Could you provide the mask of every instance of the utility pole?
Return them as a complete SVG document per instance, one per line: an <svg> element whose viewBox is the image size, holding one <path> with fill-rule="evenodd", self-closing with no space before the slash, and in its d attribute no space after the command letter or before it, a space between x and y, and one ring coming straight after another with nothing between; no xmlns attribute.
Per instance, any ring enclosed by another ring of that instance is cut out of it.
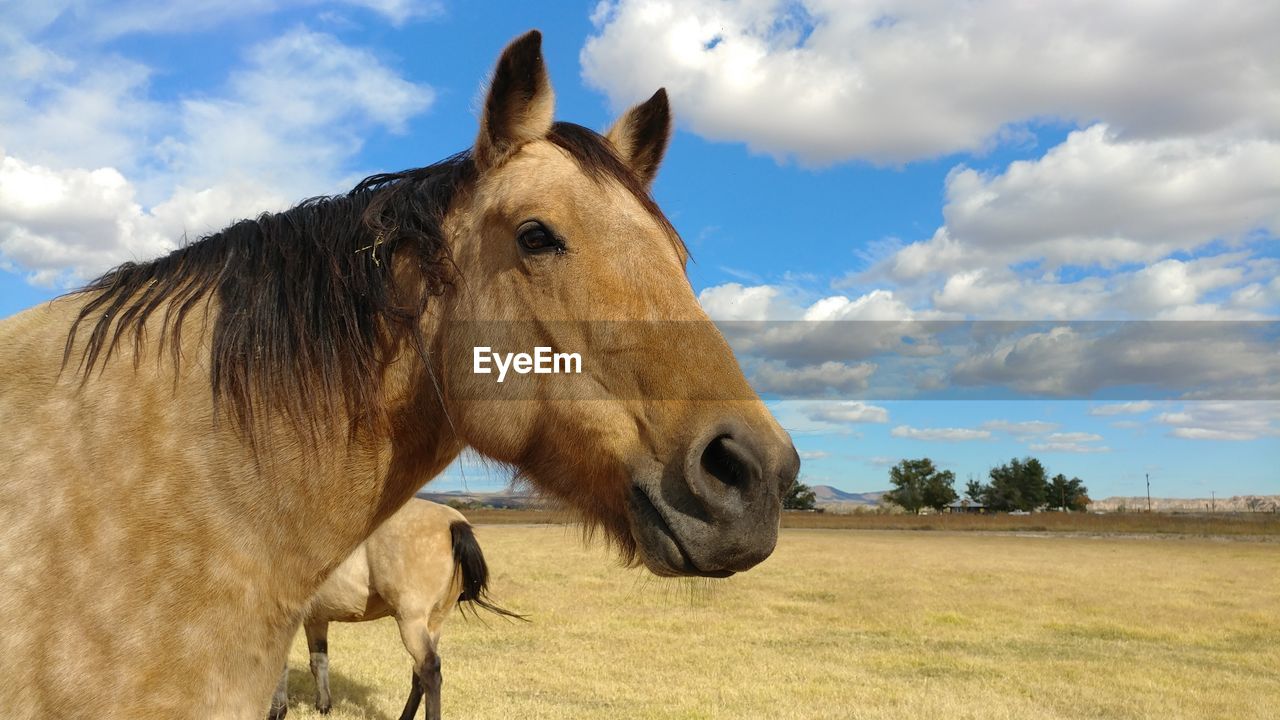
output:
<svg viewBox="0 0 1280 720"><path fill-rule="evenodd" d="M1150 513L1152 510L1151 504L1150 485L1149 473L1145 473L1146 480L1147 492L1148 512Z"/></svg>
<svg viewBox="0 0 1280 720"><path fill-rule="evenodd" d="M1211 491L1211 513L1216 512L1216 491Z"/></svg>

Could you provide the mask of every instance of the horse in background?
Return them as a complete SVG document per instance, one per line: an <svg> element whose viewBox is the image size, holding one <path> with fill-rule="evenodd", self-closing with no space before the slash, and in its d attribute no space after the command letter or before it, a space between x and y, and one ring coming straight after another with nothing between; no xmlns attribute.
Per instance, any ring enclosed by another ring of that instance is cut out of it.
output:
<svg viewBox="0 0 1280 720"><path fill-rule="evenodd" d="M604 135L554 118L554 97L536 30L512 42L498 58L472 149L430 166L367 178L347 194L308 200L287 211L244 220L153 260L121 265L80 291L0 321L0 693L6 718L262 718L306 605L326 578L370 534L466 448L513 467L531 484L575 510L631 561L661 575L724 577L764 561L776 544L782 496L798 474L799 458L787 434L747 382L726 341L702 310L685 272L687 250L648 192L671 134L671 116L664 91L624 113ZM580 375L527 374L500 384L473 369L473 351L482 346L525 352L541 347L581 354Z"/></svg>
<svg viewBox="0 0 1280 720"><path fill-rule="evenodd" d="M328 679L328 625L332 622L363 622L394 616L405 648L412 658L411 689L400 720L412 720L425 695L426 720L440 720L442 667L438 646L443 623L457 604L464 602L509 617L522 617L500 607L488 599L488 567L471 527L463 515L450 507L414 498L385 522L330 575L309 603L302 623L309 651L309 664L316 683L316 709L327 715L332 705ZM279 720L287 714L287 690L289 670L286 664L273 698L268 720Z"/></svg>

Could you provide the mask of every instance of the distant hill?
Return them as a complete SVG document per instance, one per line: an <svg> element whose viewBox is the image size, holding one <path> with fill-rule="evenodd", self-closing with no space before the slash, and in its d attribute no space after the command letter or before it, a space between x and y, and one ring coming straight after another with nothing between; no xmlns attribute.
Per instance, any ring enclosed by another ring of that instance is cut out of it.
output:
<svg viewBox="0 0 1280 720"><path fill-rule="evenodd" d="M534 494L524 490L509 490L497 492L475 492L457 491L437 492L421 491L417 493L417 497L443 504L460 504L484 507L513 509L542 508L547 506L546 501ZM877 505L885 491L861 493L851 493L826 485L816 485L811 487L815 494L816 505L821 508L837 511Z"/></svg>
<svg viewBox="0 0 1280 720"><path fill-rule="evenodd" d="M521 490L506 490L506 491L487 493L458 491L436 492L418 491L416 497L442 504L458 504L491 508L516 509L542 508L546 505L545 501L534 494Z"/></svg>
<svg viewBox="0 0 1280 720"><path fill-rule="evenodd" d="M845 509L850 510L859 506L865 507L877 505L886 491L881 491L862 493L850 493L828 485L815 485L810 487L815 495L815 503L819 508L835 510Z"/></svg>
<svg viewBox="0 0 1280 720"><path fill-rule="evenodd" d="M1151 510L1159 512L1242 512L1273 511L1280 508L1280 495L1243 495L1239 496L1208 498L1151 498ZM1092 502L1087 509L1094 512L1144 511L1148 508L1146 496L1131 496L1127 497L1112 497Z"/></svg>

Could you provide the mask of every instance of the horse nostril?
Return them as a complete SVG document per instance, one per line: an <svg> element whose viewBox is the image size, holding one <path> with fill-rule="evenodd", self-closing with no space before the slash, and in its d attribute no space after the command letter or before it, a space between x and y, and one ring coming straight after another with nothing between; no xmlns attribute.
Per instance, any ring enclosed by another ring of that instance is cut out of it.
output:
<svg viewBox="0 0 1280 720"><path fill-rule="evenodd" d="M730 435L722 435L715 438L705 447L701 457L701 466L705 474L715 478L725 485L740 487L750 482L752 474L752 464L744 449Z"/></svg>

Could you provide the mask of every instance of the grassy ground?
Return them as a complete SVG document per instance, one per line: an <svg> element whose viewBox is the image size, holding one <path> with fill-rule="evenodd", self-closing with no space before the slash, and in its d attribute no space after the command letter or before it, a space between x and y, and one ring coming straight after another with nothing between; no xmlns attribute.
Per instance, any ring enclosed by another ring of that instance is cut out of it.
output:
<svg viewBox="0 0 1280 720"><path fill-rule="evenodd" d="M1022 516L1003 514L943 514L923 515L859 513L854 514L800 512L784 512L782 522L785 528L803 528L885 530L1028 532L1099 534L1129 534L1280 537L1280 515L1269 513L1208 514L1136 513L1091 514L1083 513L1040 513ZM502 510L484 508L463 511L474 524L559 524L573 521L569 513L543 509Z"/></svg>
<svg viewBox="0 0 1280 720"><path fill-rule="evenodd" d="M443 640L445 718L1197 718L1274 718L1280 703L1280 554L1275 543L1201 538L1163 539L933 532L785 530L775 555L758 569L727 581L668 581L617 568L603 551L582 548L574 529L549 525L493 525L476 529L495 575L495 597L532 618L530 624L450 619ZM408 685L409 664L391 620L356 625L333 625L330 635L333 719L398 717ZM291 717L314 718L304 644L298 641L292 652Z"/></svg>

